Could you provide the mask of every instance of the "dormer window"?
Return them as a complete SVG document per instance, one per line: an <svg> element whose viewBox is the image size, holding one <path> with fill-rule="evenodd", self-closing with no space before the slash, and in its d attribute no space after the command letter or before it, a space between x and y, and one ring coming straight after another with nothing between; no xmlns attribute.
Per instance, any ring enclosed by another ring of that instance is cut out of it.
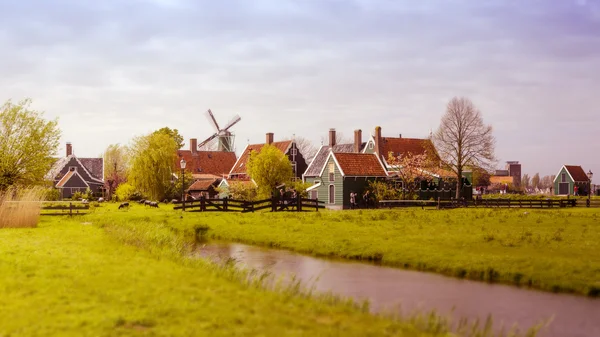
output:
<svg viewBox="0 0 600 337"><path fill-rule="evenodd" d="M73 171L71 172L77 171L77 167L75 166L70 166L69 169L69 171Z"/></svg>

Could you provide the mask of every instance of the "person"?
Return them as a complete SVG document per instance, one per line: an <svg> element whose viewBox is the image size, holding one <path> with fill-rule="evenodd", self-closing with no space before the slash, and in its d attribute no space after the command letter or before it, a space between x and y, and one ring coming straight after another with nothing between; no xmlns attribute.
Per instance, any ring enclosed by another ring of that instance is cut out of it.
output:
<svg viewBox="0 0 600 337"><path fill-rule="evenodd" d="M574 186L574 195L577 196L578 196L578 186Z"/></svg>
<svg viewBox="0 0 600 337"><path fill-rule="evenodd" d="M350 208L353 209L354 209L355 205L356 193L355 195L354 191L351 191L350 196Z"/></svg>
<svg viewBox="0 0 600 337"><path fill-rule="evenodd" d="M363 195L363 203L365 208L369 208L369 191L367 190Z"/></svg>

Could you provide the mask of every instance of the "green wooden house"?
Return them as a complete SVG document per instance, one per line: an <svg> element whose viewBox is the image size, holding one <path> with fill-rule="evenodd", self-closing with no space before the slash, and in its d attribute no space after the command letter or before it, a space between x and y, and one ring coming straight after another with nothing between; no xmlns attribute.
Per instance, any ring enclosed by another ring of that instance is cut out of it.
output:
<svg viewBox="0 0 600 337"><path fill-rule="evenodd" d="M387 174L381 161L374 154L334 152L330 150L320 170L318 176L306 177L305 181L313 183L307 190L311 198L317 198L325 203L326 207L332 209L342 209L350 207L350 194L353 192L357 193L357 199L362 196L370 181L386 179Z"/></svg>
<svg viewBox="0 0 600 337"><path fill-rule="evenodd" d="M581 166L567 165L563 165L555 177L553 184L554 195L575 195L575 189L577 186L577 195L587 195L590 181L587 175Z"/></svg>

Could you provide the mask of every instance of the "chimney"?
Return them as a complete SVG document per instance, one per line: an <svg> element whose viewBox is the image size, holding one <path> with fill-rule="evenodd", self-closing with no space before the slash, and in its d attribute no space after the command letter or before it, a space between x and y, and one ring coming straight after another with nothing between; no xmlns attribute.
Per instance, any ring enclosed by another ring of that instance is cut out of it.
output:
<svg viewBox="0 0 600 337"><path fill-rule="evenodd" d="M330 128L329 131L329 146L332 147L336 145L336 132L334 128Z"/></svg>
<svg viewBox="0 0 600 337"><path fill-rule="evenodd" d="M190 149L193 154L198 152L197 144L197 139L195 138L191 138L190 141Z"/></svg>
<svg viewBox="0 0 600 337"><path fill-rule="evenodd" d="M274 140L274 133L270 132L271 133L266 133L266 144L272 144Z"/></svg>
<svg viewBox="0 0 600 337"><path fill-rule="evenodd" d="M375 129L375 136L374 134L375 142L375 152L381 157L383 157L381 152L382 150L382 146L381 127L379 126L378 125Z"/></svg>
<svg viewBox="0 0 600 337"><path fill-rule="evenodd" d="M399 134L399 138L402 138L402 134Z"/></svg>
<svg viewBox="0 0 600 337"><path fill-rule="evenodd" d="M72 155L72 144L69 142L67 142L66 145L66 156L68 156Z"/></svg>
<svg viewBox="0 0 600 337"><path fill-rule="evenodd" d="M362 130L360 129L354 131L354 152L359 154L361 146L362 142Z"/></svg>

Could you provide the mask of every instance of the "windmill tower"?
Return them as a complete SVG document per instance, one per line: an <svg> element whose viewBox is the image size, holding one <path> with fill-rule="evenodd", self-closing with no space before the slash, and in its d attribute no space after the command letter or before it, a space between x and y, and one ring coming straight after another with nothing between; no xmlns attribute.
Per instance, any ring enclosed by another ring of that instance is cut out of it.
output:
<svg viewBox="0 0 600 337"><path fill-rule="evenodd" d="M225 127L220 128L211 110L209 109L206 114L210 121L212 122L216 132L211 136L199 144L198 147L199 148L203 146L216 139L218 143L218 151L230 152L234 152L234 141L235 137L233 133L229 129L241 120L241 116L237 115L227 123Z"/></svg>

